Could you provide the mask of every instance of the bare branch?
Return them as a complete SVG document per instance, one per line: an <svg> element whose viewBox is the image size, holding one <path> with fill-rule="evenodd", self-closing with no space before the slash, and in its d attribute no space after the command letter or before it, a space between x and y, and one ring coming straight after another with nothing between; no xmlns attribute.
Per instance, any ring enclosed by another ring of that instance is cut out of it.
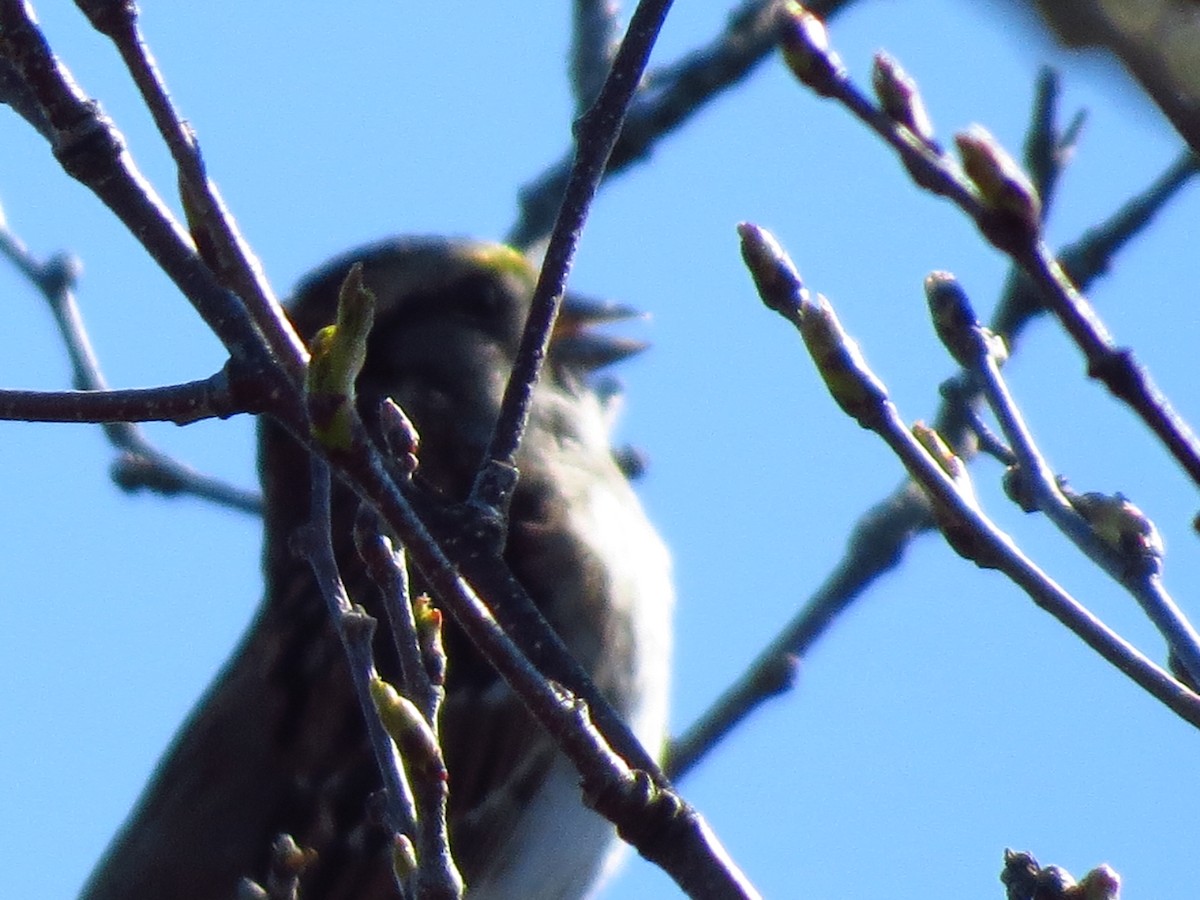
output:
<svg viewBox="0 0 1200 900"><path fill-rule="evenodd" d="M150 448L142 453L128 450L121 453L110 468L110 475L118 486L129 493L147 489L163 496L188 495L257 516L262 514L262 497L258 492L242 489L221 480L197 471L165 454Z"/></svg>
<svg viewBox="0 0 1200 900"><path fill-rule="evenodd" d="M111 39L121 55L177 165L180 191L195 243L222 283L239 295L275 357L292 378L300 378L306 350L291 327L249 244L245 241L215 185L208 178L195 134L173 107L165 82L138 27L138 5L122 0L77 0L77 5L97 30Z"/></svg>
<svg viewBox="0 0 1200 900"><path fill-rule="evenodd" d="M260 495L196 471L155 448L134 422L153 420L173 421L178 424L215 416L223 418L242 412L256 411L248 395L234 400L224 372L204 381L148 391L110 391L73 295L80 265L72 257L60 254L41 264L5 224L0 223L0 251L41 293L52 312L72 364L74 392L0 392L9 402L0 417L44 421L99 422L111 444L121 453L112 470L114 481L125 491L148 489L164 495L188 494L252 514L262 513Z"/></svg>
<svg viewBox="0 0 1200 900"><path fill-rule="evenodd" d="M1118 347L1086 298L1080 293L1040 237L1040 202L1031 184L1022 185L1023 173L1006 167L1007 155L981 130L956 136L964 168L955 167L936 147L918 137L879 108L853 84L834 52L829 49L819 22L795 2L783 6L784 55L797 78L821 95L836 100L896 149L915 183L950 200L974 220L982 235L1025 271L1045 302L1086 357L1088 375L1101 381L1149 426L1196 484L1200 485L1200 442L1128 349Z"/></svg>
<svg viewBox="0 0 1200 900"><path fill-rule="evenodd" d="M416 816L411 790L402 770L392 739L384 728L371 697L371 683L379 677L374 665L371 643L376 623L363 609L352 604L339 575L330 536L330 476L327 464L313 456L311 493L312 519L294 538L295 552L307 559L313 571L314 578L329 609L331 619L343 644L358 700L384 784L385 797L385 823L392 835L411 835L416 833Z"/></svg>
<svg viewBox="0 0 1200 900"><path fill-rule="evenodd" d="M688 54L676 62L649 73L639 87L604 172L605 179L647 158L660 139L683 125L713 99L746 77L775 48L775 0L748 0L730 14L725 29L708 44ZM574 153L568 152L519 191L520 217L509 231L507 241L519 247L528 247L548 235L568 186ZM834 16L850 0L820 0L812 6L823 15Z"/></svg>
<svg viewBox="0 0 1200 900"><path fill-rule="evenodd" d="M622 128L622 124L668 10L671 0L640 0L604 84L592 107L575 123L576 152L569 179L545 255L522 338L506 388L499 415L483 463L473 485L469 502L489 517L503 520L516 482L513 460L531 410L532 395L565 291L568 275L586 218Z"/></svg>
<svg viewBox="0 0 1200 900"><path fill-rule="evenodd" d="M716 741L777 692L778 673L793 664L791 658L802 658L839 618L881 575L898 565L912 540L935 526L926 495L908 478L894 492L863 513L853 527L843 555L827 579L702 717L673 743L667 757L671 777L678 778L715 745ZM1114 256L1186 182L1177 162L1144 193L1133 199L1108 220L1062 251L1080 285L1086 287L1107 270ZM1057 80L1049 73L1040 80L1026 147L1031 154L1050 154L1031 170L1044 172L1045 198L1050 197L1069 155L1053 149L1069 145L1075 125L1060 134L1055 127L1053 97ZM980 434L974 409L981 402L978 386L961 374L943 385L944 399L934 417L935 426L962 459L970 459L975 453ZM992 328L1006 338L1012 354L1026 325L1046 310L1022 269L1012 266L995 313ZM1194 172L1186 155L1188 176Z"/></svg>
<svg viewBox="0 0 1200 900"><path fill-rule="evenodd" d="M938 522L954 550L984 568L995 568L1024 590L1035 603L1060 621L1111 664L1190 724L1200 728L1200 697L1170 676L1088 611L1022 553L1009 536L999 529L910 431L887 396L886 387L866 365L856 345L841 328L826 298L810 299L790 260L770 235L754 225L741 225L745 257L764 303L800 329L821 374L838 404L862 426L874 431L893 449L911 476L929 496Z"/></svg>
<svg viewBox="0 0 1200 900"><path fill-rule="evenodd" d="M755 668L750 680L740 680L725 691L685 733L671 741L663 767L670 778L678 780L688 773L706 752L715 746L743 720L746 710L772 697L792 690L797 680L800 663L799 657L785 649L769 658L769 663Z"/></svg>
<svg viewBox="0 0 1200 900"><path fill-rule="evenodd" d="M416 599L410 596L406 561L403 549L394 550L390 540L379 532L364 508L360 508L360 514L355 524L355 543L369 575L387 601L385 606L401 670L401 692L414 702L431 725L436 724L443 693L445 659L433 672L425 653L413 608Z"/></svg>
<svg viewBox="0 0 1200 900"><path fill-rule="evenodd" d="M999 369L1006 350L993 333L979 324L961 286L947 273L935 273L926 279L926 290L932 315L939 336L958 362L981 384L988 402L1012 448L1024 496L1030 498L1023 508L1042 510L1076 546L1135 597L1193 680L1200 672L1200 636L1164 588L1160 577L1162 546L1154 525L1122 497L1105 502L1096 495L1076 495L1055 475L1038 448Z"/></svg>
<svg viewBox="0 0 1200 900"><path fill-rule="evenodd" d="M190 238L139 172L125 150L123 137L101 112L98 104L83 94L65 67L54 55L25 3L15 0L0 0L0 55L11 64L39 104L51 128L53 152L66 172L92 190L119 218L190 301L234 359L252 366L269 357L259 332L239 299L220 284L194 248Z"/></svg>
<svg viewBox="0 0 1200 900"><path fill-rule="evenodd" d="M37 391L0 389L0 420L42 422L85 423L126 423L152 421L170 422L181 425L212 418L224 419L234 415L253 411L237 405L228 389L224 372L220 372L208 379L158 388L97 391Z"/></svg>

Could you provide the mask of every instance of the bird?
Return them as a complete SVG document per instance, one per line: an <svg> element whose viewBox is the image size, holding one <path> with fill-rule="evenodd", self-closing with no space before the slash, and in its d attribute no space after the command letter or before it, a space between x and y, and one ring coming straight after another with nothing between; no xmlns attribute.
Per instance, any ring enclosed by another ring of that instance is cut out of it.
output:
<svg viewBox="0 0 1200 900"><path fill-rule="evenodd" d="M380 900L399 896L392 871L391 839L375 814L381 783L339 641L307 563L292 552L291 535L308 520L310 463L307 451L275 421L263 416L259 426L259 467L264 499L264 596L247 632L176 735L80 896L85 900L156 897L197 900L230 900L244 879L265 880L275 839L287 834L306 854L298 895L306 900ZM502 557L598 688L651 753L660 754L666 737L673 592L669 552L645 513L611 446L615 399L612 389L597 382L597 370L634 350L632 343L593 330L612 308L568 294L533 400L529 426L516 457L519 479L511 505ZM528 311L536 274L528 258L508 246L463 238L405 236L350 250L303 278L287 308L297 332L306 340L335 318L339 285L356 262L378 305L355 395L368 427L382 397L397 402L419 432L418 464L411 488L445 506L463 502L488 444ZM576 771L454 624L446 621L447 670L440 732L448 771L450 844L471 900L561 900L589 896L617 866L621 848L612 826L582 804ZM334 482L331 536L350 598L380 619L380 598L353 549L352 525L359 503L347 487ZM395 679L398 664L379 628L374 645L380 674Z"/></svg>

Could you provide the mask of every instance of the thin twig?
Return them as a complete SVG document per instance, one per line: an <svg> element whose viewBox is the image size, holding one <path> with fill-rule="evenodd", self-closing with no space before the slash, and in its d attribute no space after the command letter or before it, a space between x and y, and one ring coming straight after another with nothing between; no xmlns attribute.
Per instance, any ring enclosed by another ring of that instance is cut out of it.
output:
<svg viewBox="0 0 1200 900"><path fill-rule="evenodd" d="M147 489L169 496L188 494L252 514L261 514L261 498L256 492L242 489L192 469L154 447L135 421L164 420L181 424L203 418L257 411L251 398L243 396L235 400L224 372L200 382L147 391L110 391L73 295L80 266L72 257L60 254L41 264L8 226L0 223L0 251L43 296L53 315L72 365L72 382L77 391L64 393L0 391L0 418L49 421L100 422L107 439L120 452L111 476L126 492Z"/></svg>
<svg viewBox="0 0 1200 900"><path fill-rule="evenodd" d="M1188 150L1178 156L1147 188L1129 200L1104 222L1088 230L1076 241L1061 250L1058 262L1080 290L1087 290L1097 277L1107 272L1116 253L1150 224L1159 211L1193 178L1199 173L1198 158ZM1010 270L1004 290L1004 300L999 306L991 324L993 330L1005 336L1010 347L1033 317L1046 309L1039 292L1023 269L1014 265ZM1043 193L1043 210L1048 205Z"/></svg>
<svg viewBox="0 0 1200 900"><path fill-rule="evenodd" d="M287 378L270 364L270 354L264 345L261 334L240 300L220 283L196 251L190 237L135 166L124 146L124 139L111 121L101 114L99 105L82 93L71 75L55 56L22 0L0 0L0 55L8 60L35 96L51 127L53 152L65 171L93 191L113 212L187 298L235 361L251 368L261 367L265 377Z"/></svg>
<svg viewBox="0 0 1200 900"><path fill-rule="evenodd" d="M373 517L366 514L366 507L361 507L355 526L355 545L370 577L385 599L384 605L400 665L401 680L398 686L403 694L415 703L431 726L436 726L443 691L441 683L435 684L426 665L410 595L406 561L403 549L393 549L390 539L380 533L372 521Z"/></svg>
<svg viewBox="0 0 1200 900"><path fill-rule="evenodd" d="M724 29L708 43L682 56L680 60L647 73L626 115L625 122L604 174L605 179L650 158L652 151L662 139L687 123L710 102L744 79L769 56L776 44L775 0L747 0L729 14ZM519 215L505 239L515 246L526 248L540 241L550 232L569 180L574 154L570 150L519 190ZM852 0L814 0L810 7L823 16L833 17Z"/></svg>
<svg viewBox="0 0 1200 900"><path fill-rule="evenodd" d="M182 425L213 418L225 419L237 414L261 411L244 408L234 403L223 371L207 379L157 388L93 391L41 391L0 389L0 420L18 421L104 424L158 421Z"/></svg>
<svg viewBox="0 0 1200 900"><path fill-rule="evenodd" d="M195 133L175 110L163 78L138 26L138 6L125 0L75 0L96 30L110 38L119 52L177 166L182 199L192 225L194 239L219 279L241 297L272 353L292 378L300 379L307 350L291 327L258 261L216 188L207 176Z"/></svg>
<svg viewBox="0 0 1200 900"><path fill-rule="evenodd" d="M908 478L889 495L864 512L852 530L841 558L825 581L710 708L670 745L666 765L671 778L679 778L716 745L704 736L720 736L733 729L776 692L758 690L759 685L774 685L771 675L792 657L802 659L845 610L861 597L874 581L898 564L911 541L935 526L925 494ZM1179 161L1147 189L1063 251L1063 259L1079 285L1086 287L1107 270L1114 256L1148 223L1195 171L1187 155L1184 173ZM1047 72L1039 81L1026 147L1031 171L1050 173L1044 180L1044 200L1052 197L1058 169L1067 164L1072 131L1059 132L1055 124L1057 79ZM979 386L960 373L949 398L944 399L934 417L935 427L960 457L969 460L976 452L976 438L971 412L980 402ZM1006 338L1012 356L1028 323L1046 311L1028 278L1015 264L1010 271L993 317L992 329Z"/></svg>
<svg viewBox="0 0 1200 900"><path fill-rule="evenodd" d="M939 335L956 359L983 387L983 392L1017 460L1023 492L1082 552L1134 596L1193 680L1200 679L1200 636L1168 593L1161 579L1161 546L1152 539L1158 535L1151 523L1122 498L1079 497L1065 487L1042 455L1002 375L993 337L978 323L964 291L950 275L938 272L926 279L927 293ZM1084 513L1089 509L1111 513L1106 519ZM1136 531L1143 539L1132 540Z"/></svg>
<svg viewBox="0 0 1200 900"><path fill-rule="evenodd" d="M396 849L403 852L404 862L395 866L396 873L404 881L411 882L415 896L421 900L460 900L464 887L463 879L451 855L448 828L449 777L435 724L430 723L411 700L397 692L393 686L377 678L371 684L375 704L383 724L397 745L414 798L416 817L415 842L404 836L397 836Z"/></svg>
<svg viewBox="0 0 1200 900"><path fill-rule="evenodd" d="M692 723L684 734L671 741L664 765L670 778L679 779L692 769L702 756L721 741L742 719L736 713L769 698L792 690L796 683L801 659L785 647L770 657L771 664L755 668L753 680L741 680L733 685L714 701L702 716Z"/></svg>
<svg viewBox="0 0 1200 900"><path fill-rule="evenodd" d="M342 643L350 669L355 691L384 784L385 796L384 813L385 825L392 834L413 835L416 831L416 815L411 792L391 738L383 726L371 696L371 683L378 675L373 660L372 639L376 623L363 609L352 604L337 569L330 533L331 525L330 499L331 487L329 467L314 455L311 468L311 519L292 540L296 551L308 561Z"/></svg>
<svg viewBox="0 0 1200 900"><path fill-rule="evenodd" d="M821 374L835 399L860 425L876 432L894 451L917 484L929 495L938 520L954 550L982 567L998 569L1030 596L1038 606L1050 613L1105 659L1188 723L1200 728L1200 698L1109 628L1026 557L1007 534L997 527L911 432L888 397L884 385L867 366L853 341L845 334L824 297L811 300L792 263L773 238L757 226L740 225L745 257L764 303L800 329Z"/></svg>
<svg viewBox="0 0 1200 900"><path fill-rule="evenodd" d="M1057 73L1050 68L1042 68L1038 74L1030 126L1027 131L1022 155L1025 167L1042 202L1042 219L1047 220L1056 191L1058 181L1075 149L1087 118L1086 110L1078 110L1067 125L1060 132L1056 125L1060 85Z"/></svg>
<svg viewBox="0 0 1200 900"><path fill-rule="evenodd" d="M679 780L716 746L716 739L730 732L768 700L778 695L779 680L770 674L803 658L848 608L864 595L868 587L898 564L914 538L933 527L926 497L908 480L895 491L865 512L853 526L841 559L799 611L757 655L701 717L670 743L666 765L669 777Z"/></svg>
<svg viewBox="0 0 1200 900"><path fill-rule="evenodd" d="M1088 300L1079 291L1041 238L1036 206L1040 205L1035 194L1013 196L1014 183L1002 178L995 188L964 171L888 116L854 85L837 55L817 35L823 34L810 14L794 11L798 4L788 4L792 8L783 18L783 42L785 56L798 79L822 96L836 100L895 149L916 184L950 200L973 219L981 234L1025 271L1049 310L1055 315L1085 357L1089 377L1098 379L1144 421L1196 484L1200 486L1200 441L1128 349L1118 347ZM1024 209L1014 209L1015 202L1024 205ZM963 149L964 135L958 141Z"/></svg>
<svg viewBox="0 0 1200 900"><path fill-rule="evenodd" d="M672 0L640 0L595 103L575 122L576 152L569 179L550 238L524 330L484 459L473 485L468 503L492 520L504 522L516 481L515 458L532 405L532 397L566 287L568 275L586 218L619 135L626 114Z"/></svg>
<svg viewBox="0 0 1200 900"><path fill-rule="evenodd" d="M1046 245L1039 241L1017 257L1047 298L1049 307L1085 355L1088 376L1102 382L1112 394L1129 406L1155 434L1196 484L1200 486L1200 441L1190 427L1152 380L1148 370L1137 361L1132 350L1117 346L1088 300L1075 287L1067 274Z"/></svg>

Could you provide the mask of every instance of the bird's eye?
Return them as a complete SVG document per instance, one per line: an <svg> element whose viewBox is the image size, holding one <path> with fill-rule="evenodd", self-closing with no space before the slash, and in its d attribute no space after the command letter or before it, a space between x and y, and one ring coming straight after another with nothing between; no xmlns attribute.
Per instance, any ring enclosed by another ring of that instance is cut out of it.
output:
<svg viewBox="0 0 1200 900"><path fill-rule="evenodd" d="M457 312L467 318L485 322L491 321L504 311L505 303L505 293L503 285L499 280L487 273L473 273L460 281L453 290L454 302Z"/></svg>

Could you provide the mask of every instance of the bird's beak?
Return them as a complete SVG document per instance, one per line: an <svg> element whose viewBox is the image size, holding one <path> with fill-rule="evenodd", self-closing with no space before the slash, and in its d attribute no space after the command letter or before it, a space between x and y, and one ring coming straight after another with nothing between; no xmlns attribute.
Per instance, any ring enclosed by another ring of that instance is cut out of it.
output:
<svg viewBox="0 0 1200 900"><path fill-rule="evenodd" d="M613 302L569 293L564 299L550 342L552 353L559 362L585 372L595 371L641 352L649 346L647 342L596 332L595 326L613 322L646 317L644 312Z"/></svg>

